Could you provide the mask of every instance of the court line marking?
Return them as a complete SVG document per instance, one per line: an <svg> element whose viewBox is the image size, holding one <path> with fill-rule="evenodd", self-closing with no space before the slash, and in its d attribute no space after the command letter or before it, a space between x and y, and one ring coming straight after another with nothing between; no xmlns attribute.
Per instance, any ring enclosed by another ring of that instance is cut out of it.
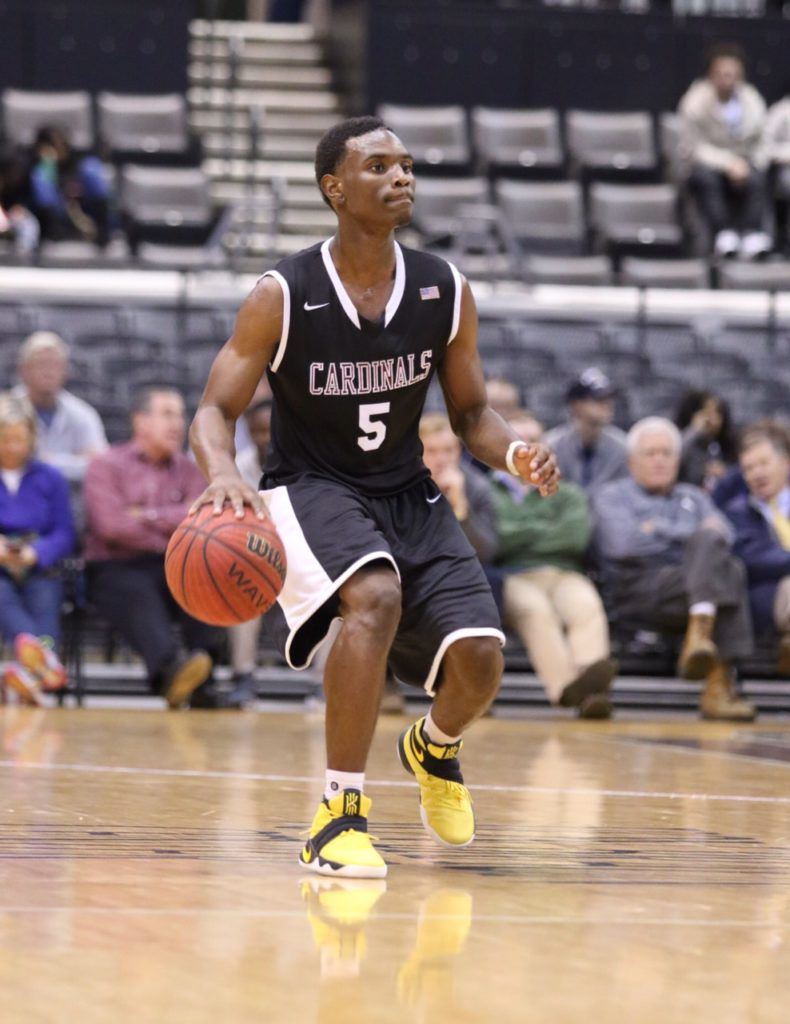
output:
<svg viewBox="0 0 790 1024"><path fill-rule="evenodd" d="M494 923L519 925L614 926L675 926L713 928L725 927L755 929L790 930L790 922L752 921L741 919L649 918L571 917L516 915L472 914L472 923ZM71 906L23 906L0 906L0 914L43 914L72 913L99 915L115 915L122 914L130 916L167 915L188 917L203 915L233 915L251 918L272 919L303 919L307 913L305 909L293 910L229 908L159 908ZM419 913L374 911L364 925L369 926L378 920L405 921L413 922ZM431 914L430 920L469 922L469 916L461 914Z"/></svg>
<svg viewBox="0 0 790 1024"><path fill-rule="evenodd" d="M762 758L737 752L711 748L698 748L675 745L671 742L665 743L658 739L654 740L642 737L632 737L623 735L615 737L590 737L591 742L608 745L622 745L646 747L654 751L658 750L672 752L687 756L709 756L724 757L735 763L746 763L768 767L790 768L790 761L768 758Z"/></svg>
<svg viewBox="0 0 790 1024"><path fill-rule="evenodd" d="M186 778L207 778L280 783L301 783L324 785L324 777L259 773L101 765L70 763L18 762L11 760L0 760L0 768L113 774ZM526 785L475 784L471 788L476 792L532 793L536 794L596 796L664 800L684 800L768 804L790 804L790 796L766 796L743 794L715 794L627 790L581 787L549 787ZM366 786L388 788L413 788L417 783L406 780L366 779Z"/></svg>

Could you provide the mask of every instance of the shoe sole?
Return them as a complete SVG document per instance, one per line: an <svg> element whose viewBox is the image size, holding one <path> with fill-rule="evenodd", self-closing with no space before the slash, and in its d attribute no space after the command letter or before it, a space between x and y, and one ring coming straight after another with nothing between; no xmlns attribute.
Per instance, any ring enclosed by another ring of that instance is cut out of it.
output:
<svg viewBox="0 0 790 1024"><path fill-rule="evenodd" d="M21 696L26 703L37 707L41 707L45 706L40 692L33 690L29 687L21 680L11 676L4 676L4 684L20 696Z"/></svg>
<svg viewBox="0 0 790 1024"><path fill-rule="evenodd" d="M578 718L586 720L607 720L611 718L613 713L613 705L608 696L604 693L594 693L585 698L579 706L578 713Z"/></svg>
<svg viewBox="0 0 790 1024"><path fill-rule="evenodd" d="M606 695L611 688L612 683L619 669L618 663L610 659L589 666L575 683L570 684L571 695L561 702L562 707L580 707L586 699L592 696L601 694Z"/></svg>
<svg viewBox="0 0 790 1024"><path fill-rule="evenodd" d="M700 711L700 717L704 720L708 721L731 722L738 723L736 722L749 723L755 721L757 717L757 710L744 714L716 714L703 711Z"/></svg>
<svg viewBox="0 0 790 1024"><path fill-rule="evenodd" d="M681 678L692 681L701 681L707 676L714 666L717 656L713 653L705 651L701 651L690 654L683 666L678 665L678 673Z"/></svg>
<svg viewBox="0 0 790 1024"><path fill-rule="evenodd" d="M174 710L180 708L189 698L192 694L210 675L213 664L208 654L196 655L177 673L166 694L166 700L169 708Z"/></svg>
<svg viewBox="0 0 790 1024"><path fill-rule="evenodd" d="M384 879L387 875L387 864L380 867L353 865L345 865L335 868L325 860L322 865L320 855L309 863L305 863L299 854L298 862L304 870L310 871L325 877L360 879Z"/></svg>
<svg viewBox="0 0 790 1024"><path fill-rule="evenodd" d="M67 683L64 672L62 676L58 671L49 667L43 653L36 645L27 643L22 645L16 653L19 664L30 672L40 681L43 688L49 692L56 692L66 687ZM54 676L55 682L51 682Z"/></svg>
<svg viewBox="0 0 790 1024"><path fill-rule="evenodd" d="M475 833L473 833L470 839L462 843L451 843L439 836L429 823L425 809L420 799L419 807L421 820L424 828L428 834L437 844L450 849L460 849L468 846L475 840ZM416 779L416 773L411 765L405 752L405 746L404 739L410 730L406 729L400 736L397 743L397 750L400 761L406 771Z"/></svg>

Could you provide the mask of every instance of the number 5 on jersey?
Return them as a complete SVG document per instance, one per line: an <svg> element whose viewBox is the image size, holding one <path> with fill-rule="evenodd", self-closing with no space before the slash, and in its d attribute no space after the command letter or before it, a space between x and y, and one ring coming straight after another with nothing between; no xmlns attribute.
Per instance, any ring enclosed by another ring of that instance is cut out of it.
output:
<svg viewBox="0 0 790 1024"><path fill-rule="evenodd" d="M390 402L363 404L359 406L359 427L363 434L357 438L357 445L364 451L372 451L378 449L382 444L386 435L386 424L379 419L374 419L390 412Z"/></svg>

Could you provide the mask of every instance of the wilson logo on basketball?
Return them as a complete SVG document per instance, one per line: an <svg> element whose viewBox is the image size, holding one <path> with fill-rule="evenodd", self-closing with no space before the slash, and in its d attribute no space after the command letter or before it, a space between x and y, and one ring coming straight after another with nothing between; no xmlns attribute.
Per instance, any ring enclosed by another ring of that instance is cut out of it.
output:
<svg viewBox="0 0 790 1024"><path fill-rule="evenodd" d="M228 570L228 577L245 597L249 599L255 608L265 610L271 602L267 602L266 597L253 582L251 577L246 576L243 569L237 566L237 564L234 560Z"/></svg>
<svg viewBox="0 0 790 1024"><path fill-rule="evenodd" d="M251 532L247 534L247 548L250 553L266 560L275 570L282 580L285 576L285 569L282 559L281 552L275 549L261 536Z"/></svg>

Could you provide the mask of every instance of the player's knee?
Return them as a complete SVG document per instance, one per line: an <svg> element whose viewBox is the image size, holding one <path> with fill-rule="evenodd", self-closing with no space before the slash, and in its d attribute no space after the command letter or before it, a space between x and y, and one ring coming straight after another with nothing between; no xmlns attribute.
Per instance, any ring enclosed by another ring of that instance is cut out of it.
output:
<svg viewBox="0 0 790 1024"><path fill-rule="evenodd" d="M466 638L456 641L448 650L446 656L448 667L454 674L463 678L465 690L479 693L481 699L492 699L499 687L504 667L504 661L499 640L493 637L480 636Z"/></svg>
<svg viewBox="0 0 790 1024"><path fill-rule="evenodd" d="M388 569L382 569L360 575L358 579L352 577L352 586L348 587L343 596L343 614L345 619L352 619L366 628L379 633L394 633L400 620L402 608L402 598L400 585L394 572Z"/></svg>

